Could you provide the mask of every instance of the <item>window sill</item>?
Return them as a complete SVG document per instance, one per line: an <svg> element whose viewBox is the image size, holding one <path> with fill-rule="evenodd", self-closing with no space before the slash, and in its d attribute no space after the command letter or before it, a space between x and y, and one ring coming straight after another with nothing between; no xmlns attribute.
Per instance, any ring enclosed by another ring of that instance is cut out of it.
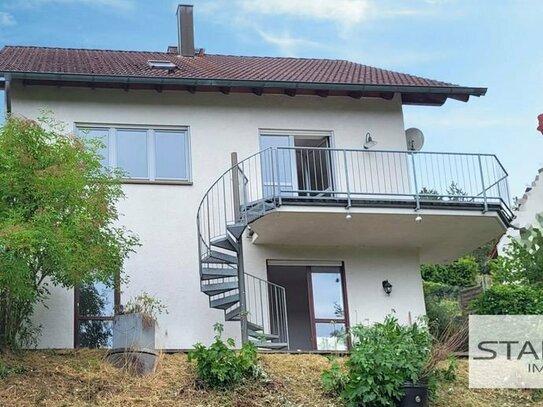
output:
<svg viewBox="0 0 543 407"><path fill-rule="evenodd" d="M175 185L192 186L194 182L190 181L186 181L166 180L157 180L153 181L141 179L122 179L121 183L124 184L131 184L154 185Z"/></svg>

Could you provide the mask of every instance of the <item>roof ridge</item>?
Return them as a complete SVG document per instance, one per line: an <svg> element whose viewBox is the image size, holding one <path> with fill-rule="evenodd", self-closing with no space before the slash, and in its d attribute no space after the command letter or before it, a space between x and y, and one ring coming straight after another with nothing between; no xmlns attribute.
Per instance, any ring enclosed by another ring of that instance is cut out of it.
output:
<svg viewBox="0 0 543 407"><path fill-rule="evenodd" d="M207 53L206 51L205 56L221 56L228 57L251 58L268 58L277 59L300 60L306 60L327 61L346 62L355 64L364 65L370 67L370 66L360 63L344 59L330 58L305 57L280 56L276 56L264 55L266 56L258 55L243 55L225 54ZM375 69L381 69L380 67Z"/></svg>
<svg viewBox="0 0 543 407"><path fill-rule="evenodd" d="M64 47L44 46L20 45L11 45L7 44L1 49L10 48L22 48L31 49L58 50L81 51L88 51L111 52L136 53L150 53L157 54L155 53L170 55L174 55L174 54L163 51L134 50L109 49L91 48Z"/></svg>

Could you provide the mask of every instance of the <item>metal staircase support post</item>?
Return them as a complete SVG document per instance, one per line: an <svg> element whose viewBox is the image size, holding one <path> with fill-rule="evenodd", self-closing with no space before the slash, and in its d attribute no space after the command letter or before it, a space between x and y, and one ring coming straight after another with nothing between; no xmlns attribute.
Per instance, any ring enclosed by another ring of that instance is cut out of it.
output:
<svg viewBox="0 0 543 407"><path fill-rule="evenodd" d="M240 314L241 332L242 344L249 342L248 333L248 320L246 298L245 274L244 272L243 249L243 244L241 236L238 241L238 280L239 292Z"/></svg>
<svg viewBox="0 0 543 407"><path fill-rule="evenodd" d="M246 343L249 341L248 336L247 311L245 282L242 234L237 241L238 245L237 253L238 257L237 271L238 273L239 300L240 306L240 315L241 335L242 343ZM234 221L235 223L239 222L241 218L240 203L239 173L237 152L231 152L231 165L234 170L234 173L232 178L233 190Z"/></svg>

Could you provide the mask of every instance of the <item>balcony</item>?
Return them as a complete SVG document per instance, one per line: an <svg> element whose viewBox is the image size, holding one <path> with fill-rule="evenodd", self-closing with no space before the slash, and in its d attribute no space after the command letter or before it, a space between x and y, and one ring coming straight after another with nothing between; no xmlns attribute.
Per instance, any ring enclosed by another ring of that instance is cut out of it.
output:
<svg viewBox="0 0 543 407"><path fill-rule="evenodd" d="M326 148L277 147L264 150L238 162L236 155L232 155L232 167L216 180L202 199L197 215L201 289L209 298L210 307L224 311L225 321L241 321L242 341L252 340L258 347L270 349L288 349L289 343L285 288L250 274L252 270L244 270L243 247L251 243L243 235L248 227L254 245L330 246L355 250L361 247L378 249L386 256L396 250L418 252L420 262L448 262L503 234L512 218L506 172L494 155L339 149Z"/></svg>
<svg viewBox="0 0 543 407"><path fill-rule="evenodd" d="M201 229L205 227L203 234L220 235L227 225L250 225L254 244L274 244L382 247L419 250L422 262L448 262L501 235L507 228L512 217L506 171L494 155L486 154L447 153L291 147L279 147L264 150L236 164L219 179L202 203L211 208L202 212Z"/></svg>

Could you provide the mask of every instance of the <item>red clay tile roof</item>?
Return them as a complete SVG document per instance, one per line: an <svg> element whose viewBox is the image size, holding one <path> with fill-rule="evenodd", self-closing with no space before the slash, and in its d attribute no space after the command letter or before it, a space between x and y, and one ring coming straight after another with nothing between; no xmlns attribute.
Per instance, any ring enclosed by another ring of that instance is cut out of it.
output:
<svg viewBox="0 0 543 407"><path fill-rule="evenodd" d="M53 73L127 77L231 80L252 81L277 81L281 82L408 86L439 87L457 87L457 85L377 68L343 60L217 55L207 55L191 57L183 57L170 53L133 51L120 51L84 49L51 48L16 46L6 46L0 52L0 72L23 73ZM171 72L149 68L147 60L167 60L172 62L179 68Z"/></svg>
<svg viewBox="0 0 543 407"><path fill-rule="evenodd" d="M14 78L22 79L28 84L64 86L104 87L165 90L209 91L226 93L233 92L250 92L260 95L264 93L286 94L292 96L298 94L326 96L374 97L391 99L400 92L402 104L441 105L449 98L466 101L472 96L480 96L486 94L486 88L464 87L458 85L372 67L343 60L198 54L193 57L183 57L171 52L117 51L109 50L7 46L0 50L0 76L9 74ZM151 60L168 60L177 66L175 70L152 69L147 62ZM5 85L0 80L0 89Z"/></svg>

